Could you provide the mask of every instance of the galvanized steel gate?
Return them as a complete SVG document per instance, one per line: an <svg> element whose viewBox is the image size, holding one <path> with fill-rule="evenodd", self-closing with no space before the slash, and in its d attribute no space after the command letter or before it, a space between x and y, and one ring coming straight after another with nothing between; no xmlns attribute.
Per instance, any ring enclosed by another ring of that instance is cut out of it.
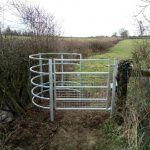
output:
<svg viewBox="0 0 150 150"><path fill-rule="evenodd" d="M31 65L30 71L32 72L31 77L31 84L33 85L31 93L32 93L32 100L33 104L41 108L48 109L50 110L50 116L52 122L54 119L54 111L57 110L106 110L111 111L111 116L114 111L114 104L116 85L116 80L117 68L118 64L116 60L102 59L82 59L82 54L70 53L41 53L37 54L28 56L32 60ZM111 90L110 83L112 83L112 88Z"/></svg>

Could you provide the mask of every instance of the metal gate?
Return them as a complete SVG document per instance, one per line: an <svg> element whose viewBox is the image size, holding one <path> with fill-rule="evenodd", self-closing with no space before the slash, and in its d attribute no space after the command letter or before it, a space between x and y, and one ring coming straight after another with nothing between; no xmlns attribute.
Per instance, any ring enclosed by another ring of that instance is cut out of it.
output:
<svg viewBox="0 0 150 150"><path fill-rule="evenodd" d="M104 110L111 111L111 116L114 110L114 102L116 85L116 81L117 67L118 65L116 60L104 59L82 59L82 55L73 53L49 54L50 57L45 57L49 55L47 54L42 53L34 55L28 56L33 60L38 60L38 64L34 65L29 69L32 73L31 84L32 82L33 87L31 92L33 96L32 99L33 104L41 108L50 109L50 117L52 122L54 119L54 111L57 110ZM112 90L110 84L110 83L112 83Z"/></svg>

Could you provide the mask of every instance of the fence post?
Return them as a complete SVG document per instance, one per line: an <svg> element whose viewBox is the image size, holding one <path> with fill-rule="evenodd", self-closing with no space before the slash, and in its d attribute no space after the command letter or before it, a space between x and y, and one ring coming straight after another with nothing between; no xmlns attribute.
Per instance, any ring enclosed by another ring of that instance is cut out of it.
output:
<svg viewBox="0 0 150 150"><path fill-rule="evenodd" d="M49 100L50 114L50 120L53 121L54 121L54 109L53 100L54 102L53 95L53 71L52 67L53 63L52 65L52 59L49 59L48 64L49 62Z"/></svg>
<svg viewBox="0 0 150 150"><path fill-rule="evenodd" d="M111 116L112 118L114 113L115 107L115 98L116 90L116 86L117 80L116 80L118 68L118 60L116 60L115 63L113 75L113 81L112 90L112 94L111 107Z"/></svg>
<svg viewBox="0 0 150 150"><path fill-rule="evenodd" d="M120 106L120 109L123 109L125 107L127 95L127 86L129 79L131 75L132 68L131 64L131 60L124 60L120 61L120 62L118 66L118 70L117 79L118 84L117 95L118 99L117 104L119 108Z"/></svg>
<svg viewBox="0 0 150 150"><path fill-rule="evenodd" d="M118 123L118 124L122 124L123 123L123 119L122 115L123 115L126 103L127 95L127 86L129 79L131 75L132 69L132 65L131 67L132 60L124 60L120 61L120 62L118 66L117 82L118 83L117 94L117 103L116 101L117 108L116 119Z"/></svg>

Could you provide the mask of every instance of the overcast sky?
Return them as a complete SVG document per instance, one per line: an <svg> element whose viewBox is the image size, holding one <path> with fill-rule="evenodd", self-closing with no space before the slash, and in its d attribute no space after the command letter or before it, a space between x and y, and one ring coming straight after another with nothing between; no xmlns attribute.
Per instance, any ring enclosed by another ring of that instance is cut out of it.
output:
<svg viewBox="0 0 150 150"><path fill-rule="evenodd" d="M114 32L118 32L120 28L124 28L128 30L131 36L135 33L135 22L133 18L133 16L137 13L138 7L139 3L140 5L140 0L27 0L33 4L38 4L43 8L54 15L59 25L61 26L63 33L64 36L93 36L106 35L111 36ZM11 20L9 15L4 15L7 19ZM6 1L4 0L0 0L1 1Z"/></svg>

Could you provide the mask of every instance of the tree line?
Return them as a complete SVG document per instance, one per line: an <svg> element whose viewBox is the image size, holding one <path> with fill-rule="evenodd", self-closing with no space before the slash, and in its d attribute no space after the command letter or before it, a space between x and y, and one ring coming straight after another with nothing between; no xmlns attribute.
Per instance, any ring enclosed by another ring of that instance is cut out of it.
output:
<svg viewBox="0 0 150 150"><path fill-rule="evenodd" d="M0 32L5 36L33 36L36 34L32 31L22 31L10 29L12 28L9 26L7 26L7 28Z"/></svg>

